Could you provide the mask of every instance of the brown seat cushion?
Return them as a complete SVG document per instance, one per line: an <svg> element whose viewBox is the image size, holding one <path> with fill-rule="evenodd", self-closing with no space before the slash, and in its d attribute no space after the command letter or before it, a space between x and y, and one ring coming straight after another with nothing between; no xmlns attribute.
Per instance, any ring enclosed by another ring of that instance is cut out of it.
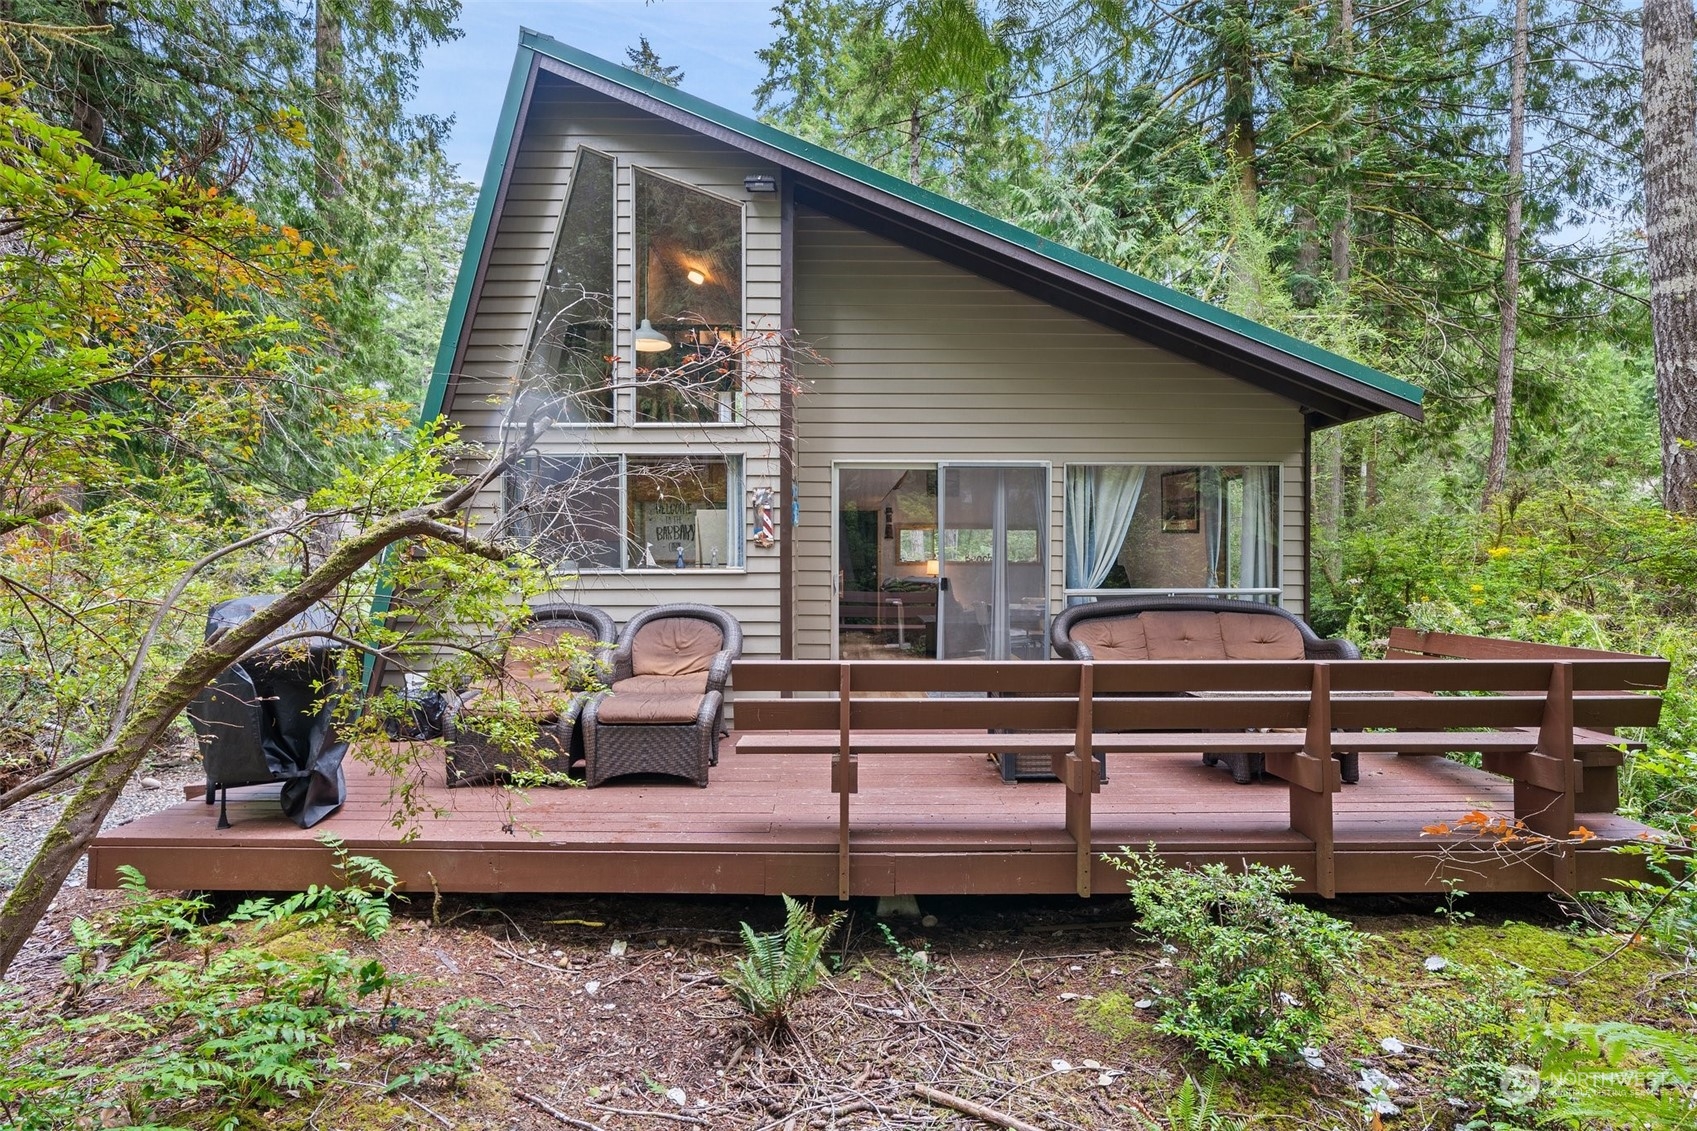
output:
<svg viewBox="0 0 1697 1131"><path fill-rule="evenodd" d="M603 697L596 709L596 718L599 723L610 724L690 724L695 722L705 696L701 694L666 694L616 693Z"/></svg>
<svg viewBox="0 0 1697 1131"><path fill-rule="evenodd" d="M718 627L707 621L691 617L676 616L659 619L643 624L632 642L632 671L635 676L676 676L708 671L715 655L723 646L723 635Z"/></svg>
<svg viewBox="0 0 1697 1131"><path fill-rule="evenodd" d="M1158 610L1142 613L1137 619L1143 622L1148 646L1148 658L1154 660L1218 660L1228 658L1221 631L1219 614L1207 611Z"/></svg>
<svg viewBox="0 0 1697 1131"><path fill-rule="evenodd" d="M1237 660L1299 660L1305 658L1305 646L1298 627L1280 616L1238 612L1224 612L1216 615L1227 658Z"/></svg>
<svg viewBox="0 0 1697 1131"><path fill-rule="evenodd" d="M704 671L685 675L673 676L643 675L615 682L609 689L617 694L648 694L701 695L707 691L708 673Z"/></svg>
<svg viewBox="0 0 1697 1131"><path fill-rule="evenodd" d="M1071 631L1071 638L1087 645L1095 658L1105 660L1146 660L1150 658L1142 617L1134 615L1121 617L1107 617L1084 620L1074 625Z"/></svg>

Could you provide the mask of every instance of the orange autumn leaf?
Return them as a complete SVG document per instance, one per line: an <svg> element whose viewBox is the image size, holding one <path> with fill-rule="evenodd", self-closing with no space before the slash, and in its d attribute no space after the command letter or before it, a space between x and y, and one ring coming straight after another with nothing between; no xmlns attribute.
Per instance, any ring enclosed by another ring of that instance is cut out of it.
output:
<svg viewBox="0 0 1697 1131"><path fill-rule="evenodd" d="M1581 842L1586 842L1595 838L1596 834L1583 825L1580 825L1569 833L1569 837L1577 840Z"/></svg>
<svg viewBox="0 0 1697 1131"><path fill-rule="evenodd" d="M1440 836L1445 836L1450 834L1453 829L1446 823L1440 822L1435 824L1424 826L1421 835Z"/></svg>

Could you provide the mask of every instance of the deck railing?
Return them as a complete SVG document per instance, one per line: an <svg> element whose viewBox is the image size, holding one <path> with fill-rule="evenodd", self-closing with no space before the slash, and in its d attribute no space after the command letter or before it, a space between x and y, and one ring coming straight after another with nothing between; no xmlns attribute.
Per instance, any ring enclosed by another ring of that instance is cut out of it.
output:
<svg viewBox="0 0 1697 1131"><path fill-rule="evenodd" d="M850 797L858 791L858 760L862 755L919 757L937 753L1047 753L1065 792L1063 823L1075 846L1077 893L1090 895L1094 866L1090 799L1100 788L1096 756L1160 753L1263 754L1269 771L1289 784L1289 826L1312 843L1312 881L1324 897L1336 893L1332 799L1341 787L1339 755L1479 753L1487 770L1514 780L1514 820L1537 839L1551 890L1574 891L1575 865L1570 836L1579 805L1607 801L1623 743L1613 729L1655 725L1669 665L1658 658L1528 646L1524 658L1457 659L1434 664L1441 652L1377 661L1139 661L1034 663L965 661L738 661L733 674L740 748L831 757L831 788L839 795L838 886L842 899L850 895L853 863ZM1493 641L1489 647L1504 653L1515 642Z"/></svg>

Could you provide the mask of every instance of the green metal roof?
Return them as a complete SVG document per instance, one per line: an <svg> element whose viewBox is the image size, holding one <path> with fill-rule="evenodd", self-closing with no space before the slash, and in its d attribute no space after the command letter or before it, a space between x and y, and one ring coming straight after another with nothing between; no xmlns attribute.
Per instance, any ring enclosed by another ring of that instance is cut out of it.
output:
<svg viewBox="0 0 1697 1131"><path fill-rule="evenodd" d="M421 422L435 418L443 408L479 268L491 239L494 212L538 55L552 59L611 85L702 121L716 129L871 190L867 195L885 194L917 210L961 226L1122 291L1138 299L1214 327L1296 361L1376 391L1377 412L1387 407L1418 418L1424 393L1418 386L1159 284L751 118L739 114L525 28L520 39L431 379L421 406Z"/></svg>
<svg viewBox="0 0 1697 1131"><path fill-rule="evenodd" d="M709 122L714 125L884 193L1132 293L1385 393L1416 408L1423 399L1423 389L1380 371L1159 284L778 129L729 110L528 29L520 33L520 55L534 51Z"/></svg>

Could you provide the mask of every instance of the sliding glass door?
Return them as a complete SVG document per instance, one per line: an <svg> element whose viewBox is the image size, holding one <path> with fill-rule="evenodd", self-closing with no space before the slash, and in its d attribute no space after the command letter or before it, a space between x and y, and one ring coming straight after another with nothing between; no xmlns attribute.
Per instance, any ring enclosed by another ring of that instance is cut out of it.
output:
<svg viewBox="0 0 1697 1131"><path fill-rule="evenodd" d="M1039 659L1045 657L1048 622L1048 514L1049 470L1047 465L949 463L911 466L841 467L837 468L837 564L835 587L838 656L848 659L954 658Z"/></svg>
<svg viewBox="0 0 1697 1131"><path fill-rule="evenodd" d="M939 633L939 585L937 553L937 466L840 467L837 472L837 565L835 581L837 653L843 659L906 659L936 656Z"/></svg>
<svg viewBox="0 0 1697 1131"><path fill-rule="evenodd" d="M1049 480L1047 465L969 464L940 464L938 474L939 537L938 542L939 604L942 626L939 655L945 658L1042 659L1047 651L1048 604L1047 541Z"/></svg>

